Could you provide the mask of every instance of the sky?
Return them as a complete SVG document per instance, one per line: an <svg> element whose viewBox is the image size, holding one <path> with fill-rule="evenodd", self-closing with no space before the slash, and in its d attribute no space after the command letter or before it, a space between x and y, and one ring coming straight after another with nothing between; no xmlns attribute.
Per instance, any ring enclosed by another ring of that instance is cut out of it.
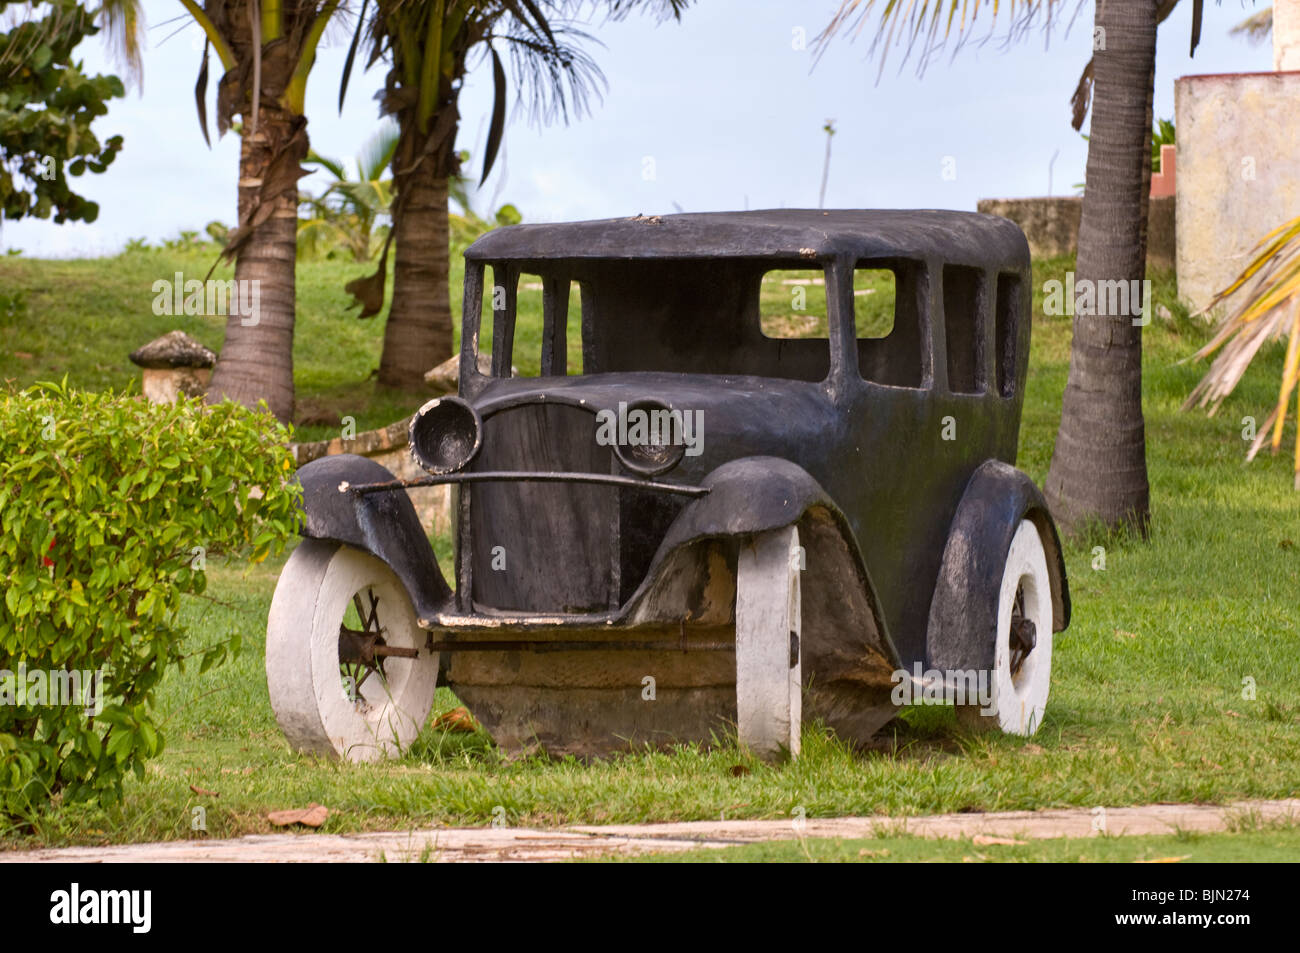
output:
<svg viewBox="0 0 1300 953"><path fill-rule="evenodd" d="M1071 194L1084 177L1086 142L1070 126L1069 100L1091 49L1093 5L1085 2L1067 34L1076 4L1068 0L1050 39L1037 30L1009 46L1004 17L990 33L987 14L960 52L935 56L922 76L894 50L881 74L878 57L868 56L870 35L838 37L815 64L813 40L838 6L838 0L700 0L678 23L634 15L619 23L588 22L589 48L608 85L587 116L541 128L512 110L502 156L475 201L481 212L511 201L531 223L671 212L817 206L826 150L825 121L835 120L825 208L974 208L980 198ZM121 133L125 147L106 173L77 179L77 191L101 205L97 222L58 225L37 219L3 223L0 247L42 257L114 255L132 237L158 242L217 220L234 224L239 141L233 133L204 145L192 98L203 38L176 0L144 0L148 31L142 88L116 101L94 127L101 140ZM1154 114L1174 117L1174 80L1184 74L1269 71L1272 48L1227 35L1230 27L1261 6L1248 0L1206 4L1202 42L1193 59L1187 56L1192 3L1182 3L1160 29ZM308 82L307 112L312 145L321 155L350 160L380 124L374 93L382 84L381 65L353 78L342 114L337 108L338 84L350 34L340 26L329 34ZM476 61L462 93L458 148L469 150L477 178L491 103L490 67ZM88 72L120 72L97 36L80 48ZM325 179L318 173L302 180L303 188L319 192ZM214 113L215 72L209 82L209 114Z"/></svg>

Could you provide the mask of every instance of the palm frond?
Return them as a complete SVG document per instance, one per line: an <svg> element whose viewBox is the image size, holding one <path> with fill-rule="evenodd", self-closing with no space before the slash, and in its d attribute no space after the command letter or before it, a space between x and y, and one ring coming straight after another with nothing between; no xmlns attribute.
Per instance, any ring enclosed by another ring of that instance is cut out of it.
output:
<svg viewBox="0 0 1300 953"><path fill-rule="evenodd" d="M1263 426L1259 428L1246 459L1253 459L1267 438L1275 455L1279 451L1291 395L1300 383L1300 217L1287 221L1263 237L1252 252L1253 257L1232 282L1217 294L1200 313L1207 313L1241 290L1243 294L1212 339L1188 360L1199 360L1218 353L1207 372L1187 398L1182 408L1207 407L1212 415L1235 388L1264 344L1288 337L1288 346L1276 404ZM1297 433L1295 487L1300 491L1300 428Z"/></svg>
<svg viewBox="0 0 1300 953"><path fill-rule="evenodd" d="M1261 44L1270 37L1273 27L1273 8L1270 6L1253 14L1237 24L1230 29L1230 35L1243 37L1252 43Z"/></svg>
<svg viewBox="0 0 1300 953"><path fill-rule="evenodd" d="M338 180L344 180L348 177L342 161L321 155L312 148L304 160L304 164L311 165L317 165L329 172Z"/></svg>
<svg viewBox="0 0 1300 953"><path fill-rule="evenodd" d="M388 117L362 146L357 158L362 179L370 181L379 179L391 161L399 142L400 126Z"/></svg>
<svg viewBox="0 0 1300 953"><path fill-rule="evenodd" d="M598 0L593 0L593 9L604 7L610 20L620 20L634 12L644 11L661 21L669 19L680 21L683 13L690 5L691 0L607 0L603 3Z"/></svg>
<svg viewBox="0 0 1300 953"><path fill-rule="evenodd" d="M589 34L565 25L551 24L554 42L540 41L526 28L513 18L497 25L505 29L495 36L504 42L510 57L516 93L516 106L534 121L545 122L558 118L567 123L572 118L579 118L587 113L591 96L601 97L606 86L605 78L595 61L579 44L597 42Z"/></svg>
<svg viewBox="0 0 1300 953"><path fill-rule="evenodd" d="M1040 29L1049 36L1061 10L1070 5L1071 0L904 0L843 0L831 20L814 40L814 55L818 60L835 37L846 34L854 40L874 22L874 32L867 56L879 55L881 75L891 50L905 43L903 65L916 53L918 74L922 74L934 55L946 48L951 39L954 53L968 41L983 9L990 9L989 32L980 43L991 38L999 18L1004 15L1008 26L1006 43L1021 39L1032 30ZM1073 0L1075 18L1084 4L1083 0Z"/></svg>
<svg viewBox="0 0 1300 953"><path fill-rule="evenodd" d="M98 13L105 32L105 41L111 52L123 66L131 83L139 88L142 77L142 40L145 30L145 21L140 0L104 0Z"/></svg>

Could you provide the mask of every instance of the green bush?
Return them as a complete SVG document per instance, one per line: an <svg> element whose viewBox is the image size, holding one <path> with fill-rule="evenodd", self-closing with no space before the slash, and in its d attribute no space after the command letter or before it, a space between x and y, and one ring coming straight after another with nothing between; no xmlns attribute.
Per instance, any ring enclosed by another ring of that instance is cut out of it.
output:
<svg viewBox="0 0 1300 953"><path fill-rule="evenodd" d="M144 761L162 751L163 739L152 708L155 687L170 666L198 656L204 669L238 650L238 635L218 645L188 646L178 618L183 595L204 592L206 559L246 555L257 562L282 549L297 527L299 496L284 428L270 416L227 403L209 408L194 400L160 406L113 394L68 391L65 385L42 384L25 391L0 394L0 579L5 591L0 603L0 815L24 816L53 797L115 803L127 772L143 776ZM73 679L71 672L99 672L97 678Z"/></svg>

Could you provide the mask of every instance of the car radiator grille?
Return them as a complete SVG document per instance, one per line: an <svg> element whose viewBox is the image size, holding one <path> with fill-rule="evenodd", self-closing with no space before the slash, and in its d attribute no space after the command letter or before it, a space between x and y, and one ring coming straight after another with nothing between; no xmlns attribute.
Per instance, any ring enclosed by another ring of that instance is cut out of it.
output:
<svg viewBox="0 0 1300 953"><path fill-rule="evenodd" d="M468 505L471 533L472 592L475 604L495 609L534 612L603 612L615 607L620 599L619 489L578 483L533 483L523 482L477 483L462 493L462 506ZM505 409L485 418L483 446L473 465L474 470L611 473L612 449L595 444L595 416L586 409L565 405L537 404Z"/></svg>

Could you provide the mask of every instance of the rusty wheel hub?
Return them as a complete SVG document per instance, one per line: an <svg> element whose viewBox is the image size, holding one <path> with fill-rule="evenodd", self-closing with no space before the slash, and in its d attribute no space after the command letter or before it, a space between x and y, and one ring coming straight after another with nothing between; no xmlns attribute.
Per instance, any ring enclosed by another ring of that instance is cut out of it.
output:
<svg viewBox="0 0 1300 953"><path fill-rule="evenodd" d="M373 672L385 680L384 661L391 657L414 659L418 657L418 649L394 647L386 645L378 615L379 598L368 588L363 601L362 593L355 593L352 600L361 624L361 629L349 628L345 621L339 628L338 651L341 677L349 697L354 701L358 699L361 686Z"/></svg>
<svg viewBox="0 0 1300 953"><path fill-rule="evenodd" d="M1009 639L1011 654L1011 673L1013 678L1018 675L1025 661L1037 643L1035 623L1024 615L1024 587L1018 587L1011 617Z"/></svg>

